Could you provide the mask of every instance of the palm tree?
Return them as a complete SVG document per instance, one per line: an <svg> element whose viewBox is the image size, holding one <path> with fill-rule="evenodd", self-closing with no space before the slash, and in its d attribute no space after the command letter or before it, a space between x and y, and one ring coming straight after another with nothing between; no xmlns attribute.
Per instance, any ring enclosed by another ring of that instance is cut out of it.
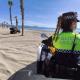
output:
<svg viewBox="0 0 80 80"><path fill-rule="evenodd" d="M12 10L11 12L12 8L13 2L12 0L8 0L9 9L10 15L10 19L11 25L12 27Z"/></svg>
<svg viewBox="0 0 80 80"><path fill-rule="evenodd" d="M22 37L24 34L24 0L20 0L20 6L22 19Z"/></svg>
<svg viewBox="0 0 80 80"><path fill-rule="evenodd" d="M18 20L17 16L13 17L16 19L16 30L18 30Z"/></svg>

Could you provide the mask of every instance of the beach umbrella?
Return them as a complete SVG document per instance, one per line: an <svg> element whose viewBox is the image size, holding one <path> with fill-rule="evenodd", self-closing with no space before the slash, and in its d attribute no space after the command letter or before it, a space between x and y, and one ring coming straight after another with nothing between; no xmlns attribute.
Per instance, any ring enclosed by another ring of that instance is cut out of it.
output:
<svg viewBox="0 0 80 80"><path fill-rule="evenodd" d="M20 0L20 6L22 19L22 37L24 34L24 0Z"/></svg>
<svg viewBox="0 0 80 80"><path fill-rule="evenodd" d="M11 27L12 25L12 9L13 1L12 0L8 0L9 9L10 17Z"/></svg>

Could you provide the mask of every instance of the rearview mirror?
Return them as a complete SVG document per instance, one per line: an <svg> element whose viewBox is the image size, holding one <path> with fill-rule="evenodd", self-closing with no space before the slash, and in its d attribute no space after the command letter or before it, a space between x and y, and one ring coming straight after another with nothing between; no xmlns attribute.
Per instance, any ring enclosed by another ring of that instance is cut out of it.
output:
<svg viewBox="0 0 80 80"><path fill-rule="evenodd" d="M48 38L48 36L44 33L42 33L41 36L41 38Z"/></svg>

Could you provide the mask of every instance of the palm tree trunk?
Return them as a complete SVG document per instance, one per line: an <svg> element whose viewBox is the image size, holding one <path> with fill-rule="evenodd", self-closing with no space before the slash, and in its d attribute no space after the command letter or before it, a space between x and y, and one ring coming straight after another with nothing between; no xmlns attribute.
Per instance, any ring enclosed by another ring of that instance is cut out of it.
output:
<svg viewBox="0 0 80 80"><path fill-rule="evenodd" d="M18 19L16 17L16 28L18 31Z"/></svg>
<svg viewBox="0 0 80 80"><path fill-rule="evenodd" d="M11 5L9 9L10 14L10 18L11 26L12 28L12 16L11 9Z"/></svg>
<svg viewBox="0 0 80 80"><path fill-rule="evenodd" d="M20 5L22 18L22 37L24 34L24 0L20 0Z"/></svg>
<svg viewBox="0 0 80 80"><path fill-rule="evenodd" d="M16 32L18 29L18 20L17 16L15 16L16 22Z"/></svg>
<svg viewBox="0 0 80 80"><path fill-rule="evenodd" d="M22 13L22 37L24 34L24 10Z"/></svg>

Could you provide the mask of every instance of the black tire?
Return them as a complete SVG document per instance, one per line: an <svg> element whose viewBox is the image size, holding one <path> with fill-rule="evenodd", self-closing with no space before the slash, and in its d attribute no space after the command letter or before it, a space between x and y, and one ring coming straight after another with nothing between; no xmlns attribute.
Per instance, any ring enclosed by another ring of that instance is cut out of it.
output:
<svg viewBox="0 0 80 80"><path fill-rule="evenodd" d="M78 70L74 75L74 80L80 80L80 70Z"/></svg>
<svg viewBox="0 0 80 80"><path fill-rule="evenodd" d="M37 74L45 75L47 77L51 76L50 73L50 66L45 63L47 62L43 61L37 61Z"/></svg>
<svg viewBox="0 0 80 80"><path fill-rule="evenodd" d="M10 34L13 34L13 31L10 31Z"/></svg>
<svg viewBox="0 0 80 80"><path fill-rule="evenodd" d="M42 68L43 64L43 61L37 61L37 74L43 74Z"/></svg>

